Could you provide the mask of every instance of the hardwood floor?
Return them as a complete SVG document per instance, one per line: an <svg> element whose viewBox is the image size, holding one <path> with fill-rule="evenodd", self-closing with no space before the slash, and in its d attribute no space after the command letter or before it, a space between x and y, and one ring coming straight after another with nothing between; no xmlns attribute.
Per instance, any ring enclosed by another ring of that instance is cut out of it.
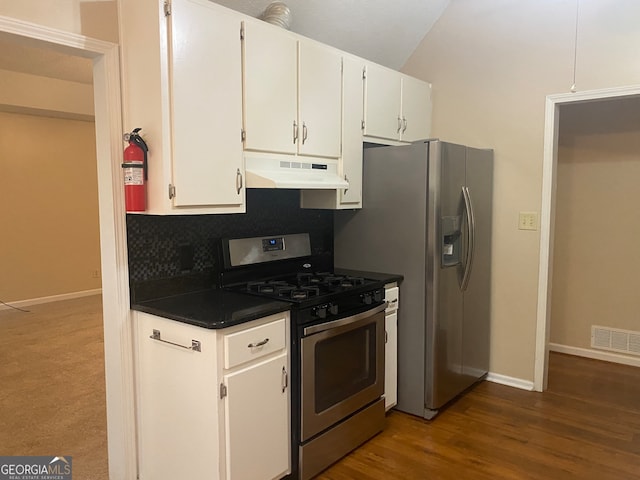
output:
<svg viewBox="0 0 640 480"><path fill-rule="evenodd" d="M11 310L0 310L0 455L51 455L72 456L74 480L108 480L103 333L101 295L27 307L28 313Z"/></svg>
<svg viewBox="0 0 640 480"><path fill-rule="evenodd" d="M387 427L383 432L318 476L315 480L409 480L540 479L620 480L640 479L640 369L554 353L550 357L549 390L543 393L528 392L488 382L481 383L442 412L431 422L395 411L387 415ZM101 298L97 296L30 307L31 314L0 310L0 455L72 455L76 480L107 480L106 430Z"/></svg>
<svg viewBox="0 0 640 480"><path fill-rule="evenodd" d="M431 422L395 411L389 413L385 431L317 477L321 480L453 479L457 480L480 479L617 479L640 479L640 369L560 354L551 353L549 390L543 393L528 392L484 381L442 412Z"/></svg>

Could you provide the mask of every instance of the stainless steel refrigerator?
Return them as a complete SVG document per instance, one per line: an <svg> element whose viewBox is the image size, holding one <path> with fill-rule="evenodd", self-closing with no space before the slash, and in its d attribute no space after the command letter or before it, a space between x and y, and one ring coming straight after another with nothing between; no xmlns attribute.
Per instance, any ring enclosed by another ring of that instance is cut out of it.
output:
<svg viewBox="0 0 640 480"><path fill-rule="evenodd" d="M402 146L366 148L364 158L363 205L362 210L335 212L335 266L345 268L402 274L404 279L400 286L398 329L398 410L431 419L440 408L486 375L489 364L493 151L433 140Z"/></svg>

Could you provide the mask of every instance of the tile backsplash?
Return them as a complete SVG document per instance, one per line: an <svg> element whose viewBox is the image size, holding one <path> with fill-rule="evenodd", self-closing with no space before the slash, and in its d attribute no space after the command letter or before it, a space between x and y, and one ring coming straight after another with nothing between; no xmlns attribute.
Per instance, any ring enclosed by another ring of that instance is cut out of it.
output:
<svg viewBox="0 0 640 480"><path fill-rule="evenodd" d="M164 216L127 214L127 231L130 283L134 284L154 280L197 275L216 275L220 269L216 252L216 241L221 238L235 238L309 232L311 237L312 255L333 255L333 212L329 210L299 209L299 190L247 189L247 214L197 215L178 215Z"/></svg>

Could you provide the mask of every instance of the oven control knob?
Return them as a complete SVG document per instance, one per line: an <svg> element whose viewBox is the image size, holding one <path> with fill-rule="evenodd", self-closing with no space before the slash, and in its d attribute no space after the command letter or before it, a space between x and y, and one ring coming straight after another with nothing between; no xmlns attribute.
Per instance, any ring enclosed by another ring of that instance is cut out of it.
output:
<svg viewBox="0 0 640 480"><path fill-rule="evenodd" d="M363 303L368 305L372 303L372 298L370 293L366 293L362 295L362 297Z"/></svg>
<svg viewBox="0 0 640 480"><path fill-rule="evenodd" d="M332 304L330 304L329 307L329 313L333 315L337 315L338 313L338 305Z"/></svg>
<svg viewBox="0 0 640 480"><path fill-rule="evenodd" d="M317 317L322 319L326 318L327 314L327 311L326 306L320 306L315 309L315 312L314 312Z"/></svg>
<svg viewBox="0 0 640 480"><path fill-rule="evenodd" d="M378 290L376 290L374 294L374 298L375 302L381 302L383 299L382 291Z"/></svg>

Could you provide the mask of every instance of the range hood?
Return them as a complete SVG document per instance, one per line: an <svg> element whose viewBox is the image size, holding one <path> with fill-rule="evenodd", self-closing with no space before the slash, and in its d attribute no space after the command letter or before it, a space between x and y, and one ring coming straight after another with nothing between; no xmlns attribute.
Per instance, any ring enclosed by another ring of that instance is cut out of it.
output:
<svg viewBox="0 0 640 480"><path fill-rule="evenodd" d="M246 187L251 188L314 189L349 189L349 183L338 175L338 169L337 160L321 159L315 159L274 155L274 156L245 153Z"/></svg>

